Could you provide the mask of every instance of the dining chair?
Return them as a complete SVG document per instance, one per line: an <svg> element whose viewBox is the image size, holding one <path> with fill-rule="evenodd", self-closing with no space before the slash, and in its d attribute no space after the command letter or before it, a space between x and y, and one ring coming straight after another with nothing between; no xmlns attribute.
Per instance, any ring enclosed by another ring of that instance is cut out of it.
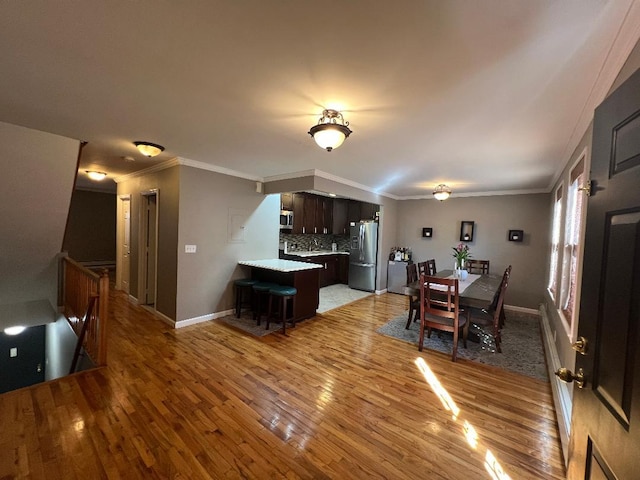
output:
<svg viewBox="0 0 640 480"><path fill-rule="evenodd" d="M406 327L406 329L409 329L411 322L417 320L419 314L420 308L419 297L415 296L409 296L409 312ZM406 265L407 277L407 284L418 281L418 274L417 265L414 263Z"/></svg>
<svg viewBox="0 0 640 480"><path fill-rule="evenodd" d="M469 259L466 263L466 268L469 273L476 274L489 274L490 264L490 260L481 260Z"/></svg>
<svg viewBox="0 0 640 480"><path fill-rule="evenodd" d="M432 276L436 275L437 272L435 259L430 259L426 261L427 267L427 271L426 275Z"/></svg>
<svg viewBox="0 0 640 480"><path fill-rule="evenodd" d="M430 338L432 329L442 331L453 332L452 361L456 362L457 356L458 342L461 330L463 338L463 346L467 347L468 322L466 317L460 315L459 300L459 283L458 279L441 278L432 276L420 276L420 332L418 348L422 352L425 330L427 331L427 337Z"/></svg>
<svg viewBox="0 0 640 480"><path fill-rule="evenodd" d="M491 326L493 339L495 343L497 352L502 353L501 346L501 334L503 323L500 316L504 315L504 299L509 281L509 276L510 270L507 269L503 275L503 279L494 304L493 303L488 312L484 310L480 311L476 309L470 310L470 323L477 325Z"/></svg>
<svg viewBox="0 0 640 480"><path fill-rule="evenodd" d="M421 262L417 263L417 268L418 276L423 275L428 275L427 270L427 261L423 261L425 262Z"/></svg>
<svg viewBox="0 0 640 480"><path fill-rule="evenodd" d="M512 265L509 265L504 271L502 283L506 282L508 284L510 277L512 269ZM506 316L504 312L504 308L503 307L500 313L500 325L502 328L505 324ZM505 287L505 293L506 291L506 285Z"/></svg>

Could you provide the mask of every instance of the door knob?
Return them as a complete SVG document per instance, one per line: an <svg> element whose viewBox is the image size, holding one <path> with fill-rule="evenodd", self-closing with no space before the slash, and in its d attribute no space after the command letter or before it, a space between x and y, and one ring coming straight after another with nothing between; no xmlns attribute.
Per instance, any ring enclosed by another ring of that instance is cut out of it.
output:
<svg viewBox="0 0 640 480"><path fill-rule="evenodd" d="M587 348L588 342L586 338L581 336L580 336L572 346L573 349L579 353L583 355L587 355Z"/></svg>
<svg viewBox="0 0 640 480"><path fill-rule="evenodd" d="M584 388L585 382L584 370L580 367L575 375L571 370L564 367L560 367L554 374L561 380L568 383L575 381L577 387L581 389Z"/></svg>

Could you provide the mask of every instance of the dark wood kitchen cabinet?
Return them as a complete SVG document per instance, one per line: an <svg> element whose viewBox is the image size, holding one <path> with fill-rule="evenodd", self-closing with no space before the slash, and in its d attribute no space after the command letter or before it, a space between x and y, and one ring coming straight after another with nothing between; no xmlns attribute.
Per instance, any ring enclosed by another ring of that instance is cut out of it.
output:
<svg viewBox="0 0 640 480"><path fill-rule="evenodd" d="M281 210L289 210L289 211L293 210L293 193L281 193Z"/></svg>
<svg viewBox="0 0 640 480"><path fill-rule="evenodd" d="M299 234L303 233L304 219L304 210L305 194L301 193L294 193L292 201L293 201L293 223L292 234Z"/></svg>
<svg viewBox="0 0 640 480"><path fill-rule="evenodd" d="M304 194L304 208L303 219L302 223L303 229L302 233L316 233L315 230L317 228L316 224L317 204L317 198L313 195L308 194Z"/></svg>
<svg viewBox="0 0 640 480"><path fill-rule="evenodd" d="M333 233L333 199L331 198L320 196L316 198L317 203L316 208L316 228L314 233L323 234L329 234Z"/></svg>
<svg viewBox="0 0 640 480"><path fill-rule="evenodd" d="M360 220L374 220L376 212L377 212L379 207L377 205L365 202L361 202Z"/></svg>
<svg viewBox="0 0 640 480"><path fill-rule="evenodd" d="M333 212L332 233L338 235L348 235L350 231L349 229L348 212L348 206L349 200L345 199L337 199L337 198L333 200Z"/></svg>
<svg viewBox="0 0 640 480"><path fill-rule="evenodd" d="M319 264L323 266L323 268L319 270L319 284L321 288L327 286L339 283L339 255L320 255L311 258L310 262Z"/></svg>
<svg viewBox="0 0 640 480"><path fill-rule="evenodd" d="M349 281L348 282L349 266L349 255L337 255L338 259L338 283L344 284L348 285Z"/></svg>

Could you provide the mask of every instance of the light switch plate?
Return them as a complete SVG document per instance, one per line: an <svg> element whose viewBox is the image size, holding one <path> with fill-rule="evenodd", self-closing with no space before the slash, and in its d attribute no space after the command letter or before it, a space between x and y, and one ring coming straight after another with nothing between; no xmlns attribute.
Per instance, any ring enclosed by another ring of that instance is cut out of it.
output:
<svg viewBox="0 0 640 480"><path fill-rule="evenodd" d="M196 245L185 245L185 253L196 253L197 247Z"/></svg>
<svg viewBox="0 0 640 480"><path fill-rule="evenodd" d="M18 353L17 351L17 347L12 347L14 348L10 348L10 357L17 357Z"/></svg>

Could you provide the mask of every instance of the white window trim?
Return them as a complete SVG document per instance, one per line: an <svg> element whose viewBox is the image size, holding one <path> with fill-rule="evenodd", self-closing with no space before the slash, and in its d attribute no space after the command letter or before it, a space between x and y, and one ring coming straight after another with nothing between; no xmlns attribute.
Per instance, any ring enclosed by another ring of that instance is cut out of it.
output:
<svg viewBox="0 0 640 480"><path fill-rule="evenodd" d="M576 275L577 280L575 296L575 303L573 307L573 319L567 319L562 308L560 290L558 292L558 299L554 298L555 304L568 340L572 343L576 341L579 321L581 294L581 285L586 227L586 221L588 205L588 201L585 201L581 212L580 225L580 242L578 243ZM567 171L567 183L569 183L571 173L581 160L584 159L583 182L588 182L590 178L590 154L586 146L576 160ZM565 198L562 199L565 206L564 211L563 227L566 223L567 219L567 206L569 194L569 187L567 187ZM561 276L563 272L559 269L560 278L558 278L558 286L561 287ZM562 235L562 245L564 246L564 227ZM562 249L564 255L564 247Z"/></svg>

